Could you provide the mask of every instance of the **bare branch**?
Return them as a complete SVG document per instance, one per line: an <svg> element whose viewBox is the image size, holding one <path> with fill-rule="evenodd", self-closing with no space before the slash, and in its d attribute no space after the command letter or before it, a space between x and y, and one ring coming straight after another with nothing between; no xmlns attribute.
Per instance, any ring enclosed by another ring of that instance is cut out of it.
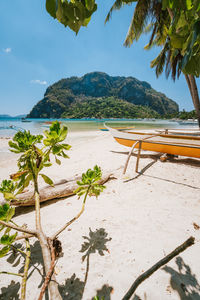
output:
<svg viewBox="0 0 200 300"><path fill-rule="evenodd" d="M139 285L161 267L167 263L176 256L185 250L189 247L193 245L195 240L194 237L191 237L184 242L184 243L179 246L173 251L165 257L152 266L152 267L138 277L134 282L131 287L122 299L123 300L129 300Z"/></svg>
<svg viewBox="0 0 200 300"><path fill-rule="evenodd" d="M48 237L48 242L51 252L51 265L49 270L45 278L45 280L42 287L38 300L42 300L43 296L48 285L52 275L55 265L55 249L54 249L52 240L49 238Z"/></svg>
<svg viewBox="0 0 200 300"><path fill-rule="evenodd" d="M0 224L9 228L11 228L15 230L29 234L33 236L37 236L37 232L33 230L29 230L24 228L13 225L4 221L0 220Z"/></svg>
<svg viewBox="0 0 200 300"><path fill-rule="evenodd" d="M26 298L26 286L28 274L28 272L30 261L31 252L30 248L30 244L28 239L26 239L26 256L25 260L24 271L21 287L21 300L25 300Z"/></svg>
<svg viewBox="0 0 200 300"><path fill-rule="evenodd" d="M35 236L30 234L26 234L25 235L17 236L15 239L15 240L19 240L29 238L31 238Z"/></svg>
<svg viewBox="0 0 200 300"><path fill-rule="evenodd" d="M85 195L82 206L81 211L73 218L68 222L60 229L50 238L53 240L61 233L70 225L81 216L83 212L84 212L86 199L89 191L89 189L88 189Z"/></svg>
<svg viewBox="0 0 200 300"><path fill-rule="evenodd" d="M18 276L23 277L23 274L15 273L3 271L1 271L0 274L4 274Z"/></svg>

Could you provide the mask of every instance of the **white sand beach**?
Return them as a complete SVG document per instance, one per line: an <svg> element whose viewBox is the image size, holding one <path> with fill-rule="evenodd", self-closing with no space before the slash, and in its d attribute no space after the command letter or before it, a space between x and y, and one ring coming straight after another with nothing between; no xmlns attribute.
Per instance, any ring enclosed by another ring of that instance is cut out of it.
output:
<svg viewBox="0 0 200 300"><path fill-rule="evenodd" d="M64 232L59 236L64 254L58 261L56 265L57 280L59 284L63 299L72 300L91 300L95 296L103 297L107 300L121 300L135 279L159 260L164 257L191 236L195 236L195 244L182 253L156 272L138 287L132 299L153 300L180 300L200 299L200 231L194 224L200 225L200 160L181 157L172 161L162 162L153 153L143 152L139 166L140 174L135 173L136 156L132 156L125 177L122 173L129 149L116 143L108 132L93 131L69 134L68 142L72 147L69 153L70 159L62 159L62 166L55 165L44 172L55 181L74 177L78 175L97 164L101 167L103 172L111 172L116 178L106 183L106 189L96 201L95 197L88 198L84 214ZM43 204L41 208L42 224L47 235L59 229L65 222L75 216L81 208L81 201L76 195L68 198ZM42 266L38 243L35 239L31 239L33 257L31 263L27 288L27 299L37 299L41 285L41 278ZM8 139L0 139L0 181L16 171L16 155L7 151ZM18 299L20 278L10 275L0 274L0 300ZM0 271L19 272L23 265L23 259L10 253L7 257L0 260ZM35 218L33 208L17 208L17 215L13 220L20 225L26 223L30 228L34 227ZM83 262L82 258L87 252L88 248L81 245L87 241L92 248ZM88 278L83 291L86 270Z"/></svg>

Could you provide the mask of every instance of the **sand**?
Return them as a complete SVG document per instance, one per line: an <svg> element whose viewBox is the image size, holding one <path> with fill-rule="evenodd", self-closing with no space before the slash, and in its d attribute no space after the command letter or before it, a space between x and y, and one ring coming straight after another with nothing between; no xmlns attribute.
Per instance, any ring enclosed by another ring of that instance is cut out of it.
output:
<svg viewBox="0 0 200 300"><path fill-rule="evenodd" d="M116 143L108 132L93 132L71 133L68 143L73 146L69 153L70 159L62 160L62 166L55 165L47 170L46 174L52 177L54 181L79 175L96 164L100 166L104 172L110 171L117 178L107 183L105 190L98 199L92 197L87 200L86 209L82 217L59 236L62 243L63 255L58 261L56 266L57 280L64 299L85 300L90 300L97 295L107 299L117 300L121 299L139 275L173 250L191 236L195 236L195 244L166 265L139 286L133 299L151 300L160 299L172 300L185 299L200 299L200 230L194 227L194 223L200 226L200 160L194 159L180 158L175 161L160 162L157 156L145 152L140 161L139 170L143 170L142 175L134 172L136 157L132 156L125 176L122 175L122 169L125 163L128 149ZM42 205L41 211L44 230L49 235L78 213L81 207L81 200L75 196L57 201L52 201L48 204ZM27 287L27 299L37 299L41 282L42 263L39 254L39 246L37 240L31 239L33 257L29 273L30 275ZM6 153L8 140L0 139L0 180L6 178L16 170L16 154ZM20 277L0 274L0 299L18 299ZM0 259L0 270L12 272L19 272L23 265L23 259L10 254L6 258ZM17 209L17 215L13 220L20 225L26 223L29 227L34 228L34 211L30 208ZM83 291L86 272L87 280Z"/></svg>

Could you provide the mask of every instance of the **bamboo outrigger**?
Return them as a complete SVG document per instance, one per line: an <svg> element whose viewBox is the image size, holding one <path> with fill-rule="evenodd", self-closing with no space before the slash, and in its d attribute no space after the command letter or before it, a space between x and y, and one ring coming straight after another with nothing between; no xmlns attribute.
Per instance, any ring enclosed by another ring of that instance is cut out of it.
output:
<svg viewBox="0 0 200 300"><path fill-rule="evenodd" d="M128 164L131 155L135 148L138 148L138 152L136 166L136 172L138 172L138 167L140 155L141 150L154 151L152 152L166 153L172 155L177 155L198 158L200 158L200 137L194 136L190 136L180 135L151 133L137 132L122 132L115 129L110 128L106 126L109 130L116 141L122 145L129 147L131 147L124 169L124 174L125 174Z"/></svg>
<svg viewBox="0 0 200 300"><path fill-rule="evenodd" d="M127 130L131 130L135 128L136 127L133 126L129 127L112 127L112 128L122 131ZM109 131L109 129L105 127L98 128L102 131Z"/></svg>

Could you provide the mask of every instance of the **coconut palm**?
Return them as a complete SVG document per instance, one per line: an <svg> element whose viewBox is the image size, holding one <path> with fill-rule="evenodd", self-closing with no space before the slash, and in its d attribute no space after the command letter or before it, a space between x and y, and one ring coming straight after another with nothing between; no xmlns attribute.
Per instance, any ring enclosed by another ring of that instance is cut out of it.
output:
<svg viewBox="0 0 200 300"><path fill-rule="evenodd" d="M143 33L151 32L149 43L144 49L151 49L152 46L161 46L162 49L158 56L151 62L151 67L155 67L157 78L165 70L166 77L168 78L170 74L174 80L180 76L181 72L183 72L185 76L197 115L200 128L200 102L195 77L200 75L200 48L199 44L200 38L200 6L197 0L193 0L188 8L188 1L183 1L175 0L170 2L171 7L168 7L167 1L151 0L131 0L116 0L108 13L105 23L109 20L114 10L119 9L124 5L137 2L134 11L133 15L124 44L126 46L131 46L133 42L138 40Z"/></svg>

